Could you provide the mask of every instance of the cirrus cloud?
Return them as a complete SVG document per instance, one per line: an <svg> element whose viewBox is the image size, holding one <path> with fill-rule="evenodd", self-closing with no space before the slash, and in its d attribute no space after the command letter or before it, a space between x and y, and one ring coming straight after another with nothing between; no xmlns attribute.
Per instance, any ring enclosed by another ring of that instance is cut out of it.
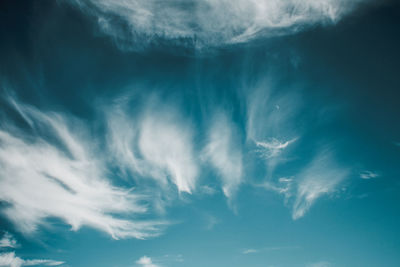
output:
<svg viewBox="0 0 400 267"><path fill-rule="evenodd" d="M122 1L104 0L92 0L88 1L77 0L73 1L85 12L97 18L98 24L102 31L113 37L123 49L139 49L149 44L165 41L169 41L183 45L200 48L247 42L252 39L264 36L273 36L297 32L310 26L336 23L344 16L352 11L356 5L367 0L354 0L350 1L342 0L289 0L285 1L277 0L236 0L232 1L224 0L191 0L187 1L179 0L126 0Z"/></svg>
<svg viewBox="0 0 400 267"><path fill-rule="evenodd" d="M57 218L71 226L72 230L77 230L83 226L88 226L106 232L114 238L146 238L157 234L159 222L153 222L141 220L132 220L132 215L139 215L146 212L147 208L144 203L147 197L132 190L112 185L107 168L102 157L97 154L92 141L85 133L86 131L81 123L67 116L52 112L42 112L35 108L9 100L15 109L25 120L29 127L23 131L11 124L3 123L0 132L0 201L7 203L1 211L22 233L29 234L35 232L39 226L48 225L48 218Z"/></svg>

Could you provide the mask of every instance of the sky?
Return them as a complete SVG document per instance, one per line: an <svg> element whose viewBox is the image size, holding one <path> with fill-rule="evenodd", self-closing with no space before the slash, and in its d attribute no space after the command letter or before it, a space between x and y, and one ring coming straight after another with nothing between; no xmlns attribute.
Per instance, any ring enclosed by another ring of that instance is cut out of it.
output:
<svg viewBox="0 0 400 267"><path fill-rule="evenodd" d="M0 4L0 267L36 266L157 267L238 266L271 267L400 266L400 72L400 5L396 1L382 0L134 0L61 0L23 1L3 0Z"/></svg>

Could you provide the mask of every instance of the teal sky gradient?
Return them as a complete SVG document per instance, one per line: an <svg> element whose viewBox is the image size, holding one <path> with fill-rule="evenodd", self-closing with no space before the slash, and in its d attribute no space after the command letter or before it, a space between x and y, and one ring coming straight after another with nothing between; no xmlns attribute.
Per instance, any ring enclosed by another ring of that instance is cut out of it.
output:
<svg viewBox="0 0 400 267"><path fill-rule="evenodd" d="M399 89L400 5L392 1L322 1L316 6L310 1L271 6L261 12L253 9L252 2L234 1L221 10L222 1L166 1L161 8L153 1L125 1L121 9L108 1L78 1L2 1L0 7L0 266L77 266L116 267L139 266L150 267L199 266L297 266L312 267L341 266L400 266L400 126ZM154 21L141 16L153 11ZM287 23L278 27L273 23Z"/></svg>

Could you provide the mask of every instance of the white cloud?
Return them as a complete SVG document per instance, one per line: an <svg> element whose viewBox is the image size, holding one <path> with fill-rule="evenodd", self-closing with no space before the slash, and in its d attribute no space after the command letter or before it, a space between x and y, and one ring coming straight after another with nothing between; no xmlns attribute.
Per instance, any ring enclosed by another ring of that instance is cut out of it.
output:
<svg viewBox="0 0 400 267"><path fill-rule="evenodd" d="M47 218L57 218L72 226L72 230L77 230L82 226L88 226L106 232L116 239L121 238L145 238L158 233L157 222L131 220L130 216L145 213L147 208L140 202L145 200L144 196L129 190L113 186L107 177L109 173L101 156L94 148L92 140L84 135L85 129L81 124L56 113L44 113L32 107L19 104L18 109L24 118L29 118L28 123L32 128L23 132L9 125L6 129L0 129L0 201L10 204L2 208L2 213L22 232L28 234L34 232L38 226L49 224Z"/></svg>
<svg viewBox="0 0 400 267"><path fill-rule="evenodd" d="M0 248L15 248L19 246L16 240L10 233L6 232L5 232L3 236L0 240Z"/></svg>
<svg viewBox="0 0 400 267"><path fill-rule="evenodd" d="M293 219L297 219L301 217L305 214L318 198L325 194L328 194L334 192L336 188L348 175L348 170L340 167L334 162L332 154L329 150L322 150L312 161L308 166L304 168L298 176L298 182L296 196L293 208L292 215Z"/></svg>
<svg viewBox="0 0 400 267"><path fill-rule="evenodd" d="M203 152L203 158L210 163L217 171L221 178L223 191L226 197L231 198L237 190L242 181L242 155L240 145L237 141L235 143L233 127L225 115L220 114L215 116L208 137L208 142Z"/></svg>
<svg viewBox="0 0 400 267"><path fill-rule="evenodd" d="M157 265L153 263L151 258L146 256L141 257L138 261L137 259L136 264L144 267L160 267L160 265Z"/></svg>
<svg viewBox="0 0 400 267"><path fill-rule="evenodd" d="M177 189L181 192L191 193L195 189L198 173L198 169L193 150L193 134L191 128L186 124L182 120L173 109L168 107L160 108L156 112L155 105L149 105L150 107L140 114L128 120L129 113L121 108L116 108L116 111L110 113L107 119L108 131L108 147L118 166L123 168L143 178L150 178L154 179L162 186L167 187L169 181L176 185Z"/></svg>
<svg viewBox="0 0 400 267"><path fill-rule="evenodd" d="M375 172L366 170L366 171L361 172L360 174L360 178L365 179L371 179L379 177L379 174Z"/></svg>
<svg viewBox="0 0 400 267"><path fill-rule="evenodd" d="M323 24L331 24L335 23L352 10L361 0L348 1L344 0L232 0L191 0L187 1L175 0L158 1L154 0L126 0L122 1L104 0L93 0L89 1L75 0L82 10L97 16L100 28L106 33L117 39L122 47L126 49L138 49L159 39L169 40L196 47L214 46L245 42L261 36L272 36L296 32L308 26Z"/></svg>
<svg viewBox="0 0 400 267"><path fill-rule="evenodd" d="M180 191L191 193L195 187L198 170L196 162L194 160L192 142L192 133L190 128L181 125L177 119L173 117L171 111L163 115L161 114L147 114L143 119L141 126L138 146L144 159L152 165L168 173L174 183Z"/></svg>
<svg viewBox="0 0 400 267"><path fill-rule="evenodd" d="M295 120L299 113L299 108L301 104L301 98L294 94L284 94L274 93L272 82L263 80L256 85L256 89L250 93L246 93L247 103L247 114L246 133L247 141L257 146L256 153L265 159L265 163L267 167L267 178L271 180L276 167L285 162L291 160L284 154L292 147L300 135L296 125Z"/></svg>
<svg viewBox="0 0 400 267"><path fill-rule="evenodd" d="M271 81L263 80L256 84L254 89L249 94L247 86L245 88L245 92L247 111L247 119L246 130L247 140L257 144L261 140L268 140L265 143L267 148L283 149L286 142L281 140L293 141L288 143L287 146L294 142L297 138L287 138L294 135L293 122L299 112L299 107L301 104L301 98L299 95L291 94L285 94L285 95L274 93L275 84Z"/></svg>
<svg viewBox="0 0 400 267"><path fill-rule="evenodd" d="M283 142L275 138L272 138L268 141L256 141L257 146L262 148L261 152L264 157L268 159L274 157L278 156L279 154L291 144L295 142L298 138L294 138L290 140Z"/></svg>
<svg viewBox="0 0 400 267"><path fill-rule="evenodd" d="M0 256L0 266L5 267L13 267L30 266L34 266L38 265L45 266L58 266L64 264L64 262L45 259L41 259L25 260L15 255L15 252L10 252L6 253L1 253Z"/></svg>

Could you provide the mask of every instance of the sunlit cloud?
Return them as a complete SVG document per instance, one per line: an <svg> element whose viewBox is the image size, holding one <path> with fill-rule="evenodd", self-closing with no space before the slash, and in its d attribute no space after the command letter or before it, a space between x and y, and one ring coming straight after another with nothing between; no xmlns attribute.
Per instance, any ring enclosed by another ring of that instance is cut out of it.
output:
<svg viewBox="0 0 400 267"><path fill-rule="evenodd" d="M208 142L203 152L203 158L213 166L217 171L222 182L222 188L224 193L227 198L231 198L237 190L242 181L242 155L240 145L234 138L234 134L233 125L229 122L227 117L222 114L218 114L214 119L208 135Z"/></svg>
<svg viewBox="0 0 400 267"><path fill-rule="evenodd" d="M262 156L268 159L274 157L278 156L279 154L291 144L297 140L297 138L292 139L287 141L280 141L276 138L272 138L268 141L257 141L256 144L259 147L263 149L259 152L261 152Z"/></svg>
<svg viewBox="0 0 400 267"><path fill-rule="evenodd" d="M36 231L38 226L49 225L48 218L57 218L70 225L72 230L76 231L83 226L88 226L106 232L114 238L145 238L158 234L157 222L130 220L131 216L145 213L148 209L143 203L147 198L143 195L135 192L135 190L120 188L112 185L108 177L109 173L102 157L96 154L96 148L80 122L57 113L39 111L38 109L22 104L17 104L19 113L27 120L30 129L22 131L11 125L5 125L6 129L0 129L0 200L8 204L3 207L1 212L23 233L30 234Z"/></svg>
<svg viewBox="0 0 400 267"><path fill-rule="evenodd" d="M46 259L34 259L26 260L19 257L15 255L15 252L9 252L5 253L1 253L0 256L0 266L5 267L11 267L32 266L39 266L37 265L44 266L57 266L65 264L63 263L65 262Z"/></svg>
<svg viewBox="0 0 400 267"><path fill-rule="evenodd" d="M163 116L162 114L146 114L143 119L138 144L139 148L144 159L152 165L159 168L162 171L167 172L172 181L177 187L179 191L191 193L196 185L196 180L198 172L198 168L193 156L192 137L191 129L182 125L170 115L174 113L169 112Z"/></svg>
<svg viewBox="0 0 400 267"><path fill-rule="evenodd" d="M146 256L141 257L138 261L137 259L136 263L138 266L147 267L161 267L161 265L155 264L153 262L151 258Z"/></svg>
<svg viewBox="0 0 400 267"><path fill-rule="evenodd" d="M74 2L84 11L97 17L98 24L102 31L115 38L119 46L125 49L140 49L159 40L164 40L196 48L201 48L246 42L255 38L266 36L273 36L293 33L314 25L334 24L354 9L357 4L366 1L358 0L351 1L339 0L323 0L319 1L311 0L290 0L286 1L274 0L203 0L195 1L169 0L165 1L149 0L116 1L108 0L95 0L87 1L75 0Z"/></svg>
<svg viewBox="0 0 400 267"><path fill-rule="evenodd" d="M194 154L193 141L193 132L189 125L183 121L175 110L167 106L157 110L150 104L151 108L144 107L140 114L132 115L122 107L113 107L116 109L111 111L107 118L108 134L108 148L113 156L117 166L132 173L134 177L151 178L155 180L163 187L167 187L170 182L174 184L180 192L192 193L195 188L199 170Z"/></svg>

